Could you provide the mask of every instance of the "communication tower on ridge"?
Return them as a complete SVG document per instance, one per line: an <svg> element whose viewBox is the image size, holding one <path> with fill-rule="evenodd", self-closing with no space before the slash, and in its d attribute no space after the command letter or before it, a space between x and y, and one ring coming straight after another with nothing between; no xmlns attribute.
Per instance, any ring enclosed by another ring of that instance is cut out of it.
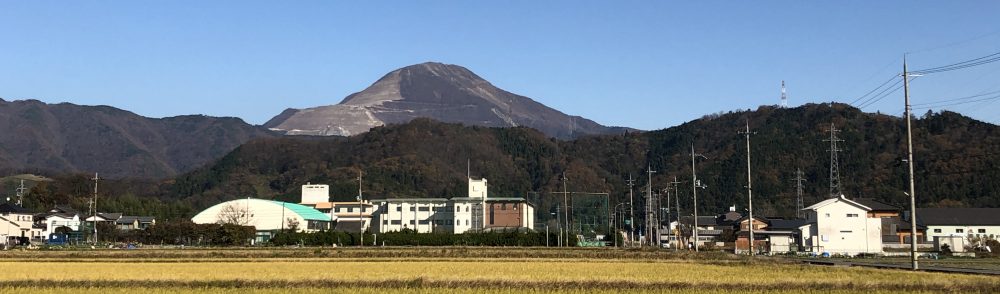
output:
<svg viewBox="0 0 1000 294"><path fill-rule="evenodd" d="M785 83L782 79L781 86L781 108L787 108L787 97L786 92Z"/></svg>

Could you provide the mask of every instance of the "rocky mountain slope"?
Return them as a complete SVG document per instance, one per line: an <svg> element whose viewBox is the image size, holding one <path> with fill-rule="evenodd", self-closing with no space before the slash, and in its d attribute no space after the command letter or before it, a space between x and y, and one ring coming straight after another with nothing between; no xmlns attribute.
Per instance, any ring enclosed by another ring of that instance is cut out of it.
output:
<svg viewBox="0 0 1000 294"><path fill-rule="evenodd" d="M565 114L526 97L514 94L498 88L464 67L438 63L423 63L402 68L389 73L364 90L350 95L338 104L304 109L288 109L267 122L264 126L287 134L296 135L348 136L363 133L376 126L404 123L416 118L431 118L438 121L490 127L514 127L523 126L536 129L552 137L567 139L588 135L622 133L625 128L607 127L585 118Z"/></svg>

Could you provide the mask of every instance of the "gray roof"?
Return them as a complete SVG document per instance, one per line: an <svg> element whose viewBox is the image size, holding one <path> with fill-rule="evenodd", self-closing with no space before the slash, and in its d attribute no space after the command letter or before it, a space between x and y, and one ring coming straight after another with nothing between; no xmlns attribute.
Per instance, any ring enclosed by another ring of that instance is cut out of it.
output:
<svg viewBox="0 0 1000 294"><path fill-rule="evenodd" d="M790 220L780 219L770 219L769 222L768 230L795 230L804 225L808 223L808 221L804 219L794 219Z"/></svg>
<svg viewBox="0 0 1000 294"><path fill-rule="evenodd" d="M917 211L918 222L924 225L991 225L1000 226L1000 208L919 208Z"/></svg>
<svg viewBox="0 0 1000 294"><path fill-rule="evenodd" d="M29 211L21 206L8 202L6 203L0 204L0 213L5 213L3 214L12 213L23 214L27 214Z"/></svg>
<svg viewBox="0 0 1000 294"><path fill-rule="evenodd" d="M902 211L901 207L884 202L871 198L855 198L854 201L870 208L874 211Z"/></svg>

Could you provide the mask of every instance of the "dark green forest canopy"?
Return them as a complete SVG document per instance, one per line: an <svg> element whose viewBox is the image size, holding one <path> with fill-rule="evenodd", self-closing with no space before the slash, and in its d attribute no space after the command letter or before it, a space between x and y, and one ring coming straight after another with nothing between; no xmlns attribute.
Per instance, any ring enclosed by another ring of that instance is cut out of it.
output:
<svg viewBox="0 0 1000 294"><path fill-rule="evenodd" d="M364 134L346 138L285 137L251 140L212 164L170 180L146 183L147 189L122 187L123 194L145 199L155 195L159 206L181 203L194 211L225 200L247 197L299 201L300 186L308 182L330 184L332 201L352 201L357 193L359 171L364 173L363 189L367 199L410 197L454 197L466 194L465 174L489 179L490 196L530 198L541 215L554 208L554 203L563 201L551 192L563 190L561 175L565 172L568 191L611 193L610 205L628 201L626 181L630 173L636 180L636 202L645 191L647 165L657 172L652 176L653 190L661 193L675 177L678 182L682 214L691 214L691 147L708 158L696 161L699 178L709 187L699 191L699 210L702 214L722 211L732 205L742 210L746 203L746 144L740 132L748 121L754 134L751 139L755 210L766 216L794 216L795 198L794 172L800 168L805 174L805 205L829 197L829 132L831 123L840 131L839 161L842 190L847 197L868 197L899 205L906 204L905 123L900 117L864 112L843 104L811 104L795 108L762 107L758 109L715 114L664 130L579 138L571 141L555 140L529 128L496 128L470 127L418 119L406 124L378 127ZM920 206L1000 207L1000 127L949 112L926 114L914 120L914 140L918 202Z"/></svg>

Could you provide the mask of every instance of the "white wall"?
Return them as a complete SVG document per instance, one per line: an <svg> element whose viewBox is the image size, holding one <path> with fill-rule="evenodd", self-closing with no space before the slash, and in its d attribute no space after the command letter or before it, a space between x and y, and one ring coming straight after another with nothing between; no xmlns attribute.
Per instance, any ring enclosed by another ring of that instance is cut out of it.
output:
<svg viewBox="0 0 1000 294"><path fill-rule="evenodd" d="M41 237L41 230L33 229L33 216L30 214L18 214L13 213L9 214L0 215L0 242L6 242L7 237L27 237L33 239L37 237Z"/></svg>
<svg viewBox="0 0 1000 294"><path fill-rule="evenodd" d="M75 215L71 218L66 218L56 215L52 215L45 220L46 228L43 232L43 236L50 236L55 233L55 230L59 227L67 227L74 231L79 231L80 220L78 215Z"/></svg>
<svg viewBox="0 0 1000 294"><path fill-rule="evenodd" d="M995 238L1000 238L1000 226L988 226L984 225L980 226L970 225L966 226L966 225L957 226L951 225L946 226L938 225L927 225L927 230L928 240L933 240L934 237L961 236L966 239L970 234L979 237L988 237L992 236Z"/></svg>
<svg viewBox="0 0 1000 294"><path fill-rule="evenodd" d="M394 202L384 202L380 206L382 213L378 217L378 232L385 232L400 231L405 228L413 229L420 233L427 233L432 232L436 229L438 230L451 231L451 226L446 224L451 218L450 213L438 212L435 210L445 209L449 209L448 203L444 201L418 201ZM446 222L442 225L435 224L434 220L441 220Z"/></svg>
<svg viewBox="0 0 1000 294"><path fill-rule="evenodd" d="M302 185L301 204L310 204L314 205L318 203L327 202L329 201L329 185L313 184L308 184L306 185Z"/></svg>
<svg viewBox="0 0 1000 294"><path fill-rule="evenodd" d="M256 199L239 199L221 203L211 207L197 214L192 220L196 224L207 224L222 223L222 212L226 207L231 205L238 210L247 214L241 225L254 226L257 231L262 231L279 230L283 228L288 228L289 223L288 219L291 218L298 221L298 231L308 232L317 231L308 229L308 221L293 211L284 207L279 203L266 200Z"/></svg>
<svg viewBox="0 0 1000 294"><path fill-rule="evenodd" d="M484 178L480 180L474 180L469 177L468 193L468 197L473 198L487 198L487 179Z"/></svg>
<svg viewBox="0 0 1000 294"><path fill-rule="evenodd" d="M819 253L827 252L834 254L882 253L881 234L881 218L867 218L866 210L841 200L833 202L824 206L808 211L810 220L815 220L816 226L810 226L810 233L813 247L811 251Z"/></svg>

